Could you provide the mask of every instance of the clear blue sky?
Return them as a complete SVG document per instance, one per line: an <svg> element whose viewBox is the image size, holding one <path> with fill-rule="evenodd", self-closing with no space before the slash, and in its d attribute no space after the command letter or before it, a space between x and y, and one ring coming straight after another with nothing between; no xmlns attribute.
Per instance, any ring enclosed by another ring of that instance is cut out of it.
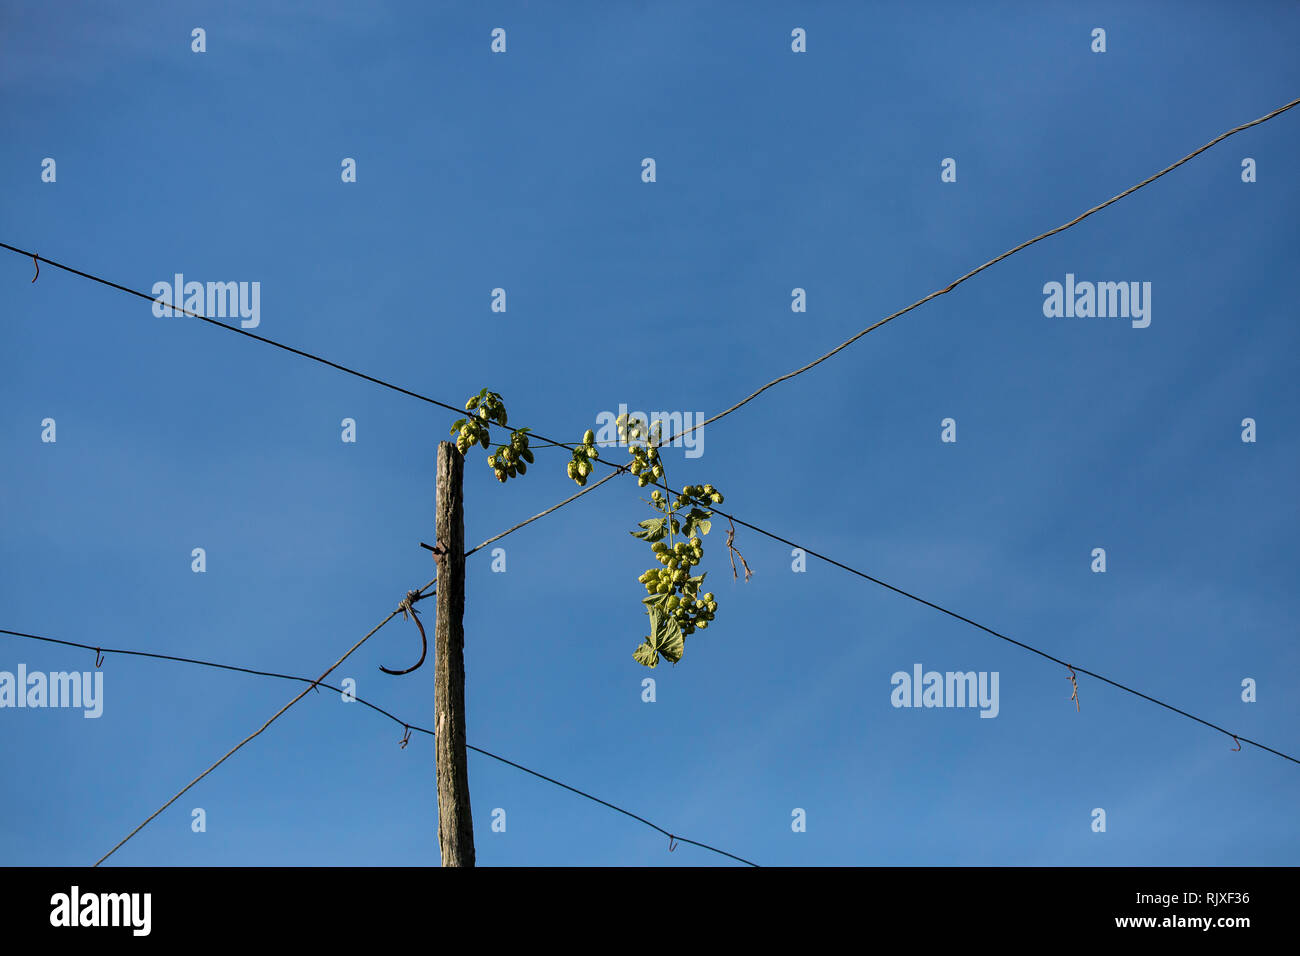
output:
<svg viewBox="0 0 1300 956"><path fill-rule="evenodd" d="M1011 246L1056 226L1300 92L1300 10L1292 4L563 4L47 4L9 1L0 15L0 239L145 291L169 278L261 282L260 333L458 405L484 385L503 393L513 420L568 441L617 408L714 412ZM1300 110L1232 138L1075 229L1029 248L706 429L702 457L666 452L672 483L714 483L736 515L1277 749L1299 751L1296 504ZM625 532L650 513L633 482L613 482L505 540L507 572L470 558L465 621L469 741L641 813L668 829L766 864L1295 864L1300 768L1086 677L1076 714L1065 669L816 560L792 573L790 549L743 529L736 536L755 578L733 584L719 528L706 539L705 567L721 606L714 627L690 637L682 664L648 672L633 661L647 548ZM148 304L48 267L0 255L0 628L316 675L432 573L433 467L453 415L191 319L155 319ZM329 693L305 699L116 853L116 864L428 864L438 862L432 740L399 749L401 727ZM89 864L299 691L289 683L110 655L101 719L68 710L0 710L0 863ZM534 778L471 754L470 779L480 865L728 864ZM526 478L499 486L477 451L467 464L466 535L472 545L572 493L563 453L542 453ZM432 723L432 667L393 679L419 650L416 629L398 618L339 669L364 696L415 723ZM1000 713L891 707L892 673L923 669L999 673ZM1152 321L1045 317L1043 284L1077 280L1151 282ZM0 670L93 670L93 653L2 637ZM492 28L507 29L507 53L489 52ZM358 182L340 182L342 158L357 160ZM206 29L207 53L190 52L192 28ZM357 420L358 442L340 441L342 418ZM793 28L807 29L807 53L790 51ZM495 287L507 289L507 313L489 311ZM642 158L657 160L657 183L641 182ZM1090 52L1092 28L1106 29L1107 52ZM207 573L190 571L194 547L207 549ZM957 160L957 182L939 181L943 158ZM1258 442L1240 441L1244 417L1257 420ZM41 442L42 419L57 420L57 443ZM793 288L807 290L807 313L791 312ZM958 442L940 442L940 421L952 417ZM644 676L657 679L657 702L641 701ZM1244 678L1258 681L1258 702L1241 702Z"/></svg>

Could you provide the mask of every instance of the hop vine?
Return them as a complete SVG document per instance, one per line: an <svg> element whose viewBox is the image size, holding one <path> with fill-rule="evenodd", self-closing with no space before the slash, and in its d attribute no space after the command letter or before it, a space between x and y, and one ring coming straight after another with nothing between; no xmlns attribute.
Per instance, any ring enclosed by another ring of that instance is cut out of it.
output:
<svg viewBox="0 0 1300 956"><path fill-rule="evenodd" d="M508 428L506 407L499 394L485 388L466 402L466 410L476 412L475 416L459 419L451 427L450 434L456 437L457 448L463 456L477 444L486 449L490 446L490 422ZM527 473L527 465L535 463L534 453L529 449L528 427L511 431L509 443L497 445L495 453L488 456L487 463L500 483Z"/></svg>
<svg viewBox="0 0 1300 956"><path fill-rule="evenodd" d="M648 594L642 599L652 632L633 651L634 660L654 669L662 657L676 665L684 654L686 637L714 622L718 604L714 594L702 589L707 572L694 573L704 558L703 539L711 530L714 507L725 500L712 484L688 485L670 498L657 486L647 501L660 516L639 522L633 536L648 543L657 566L648 569L637 578ZM659 451L663 423L622 415L616 421L620 439L627 444L631 460L626 470L637 478L638 486L666 484L666 470ZM466 410L475 414L456 421L450 429L463 456L476 445L489 449L491 424L508 427L506 408L499 394L485 388L466 402ZM526 427L511 431L509 443L499 444L486 461L500 482L525 474L534 461ZM580 486L585 486L599 456L594 432L587 428L580 443L572 448L566 475Z"/></svg>

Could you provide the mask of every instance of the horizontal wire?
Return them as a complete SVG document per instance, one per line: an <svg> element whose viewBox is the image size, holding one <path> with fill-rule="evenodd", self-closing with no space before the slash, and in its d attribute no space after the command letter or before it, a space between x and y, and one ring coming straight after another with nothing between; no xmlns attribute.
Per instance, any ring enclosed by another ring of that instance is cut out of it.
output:
<svg viewBox="0 0 1300 956"><path fill-rule="evenodd" d="M388 711L364 699L350 691L346 692L319 679L314 680L310 678L203 660L135 650L117 648L95 647L87 644L0 628L0 634L8 635L53 644L96 651L98 653L127 655L188 664L243 673L252 675L306 683L314 687L321 687L342 694L346 694L349 698L386 717L406 729L436 737L435 731L405 721ZM686 843L699 847L757 868L758 864L713 846L681 837L628 810L597 797L587 792L515 762L492 752L467 743L465 748L503 763L584 797L627 816L664 835L679 842ZM218 765L221 760L207 771L191 783L190 787ZM160 813L184 792L184 790L157 812ZM125 840L102 858L100 863L125 842ZM302 695L286 706L285 710L308 692L304 691ZM384 623L400 611L395 611ZM252 740L253 734L243 742ZM127 839L140 829L138 827ZM260 729L265 729L271 721ZM234 753L233 749L227 756Z"/></svg>
<svg viewBox="0 0 1300 956"><path fill-rule="evenodd" d="M717 513L753 530L794 547L798 547L810 554L872 582L962 621L1001 639L1014 644L1064 666L1070 666L1060 659L1000 633L981 624L810 549L804 547L719 509L713 508ZM408 390L303 351L219 322L191 312L193 316L211 324L242 334L293 353L306 357L399 392L460 414L463 410L431 398ZM1127 686L1076 665L1075 669L1214 729L1296 763L1300 760L1252 740L1235 735L1221 727ZM39 259L55 267L154 302L153 297L110 281L0 242L0 247ZM552 513L613 477L612 473L593 486L528 519L475 547L469 554L540 518ZM1269 115L1228 133L1224 136L1260 122L1297 104L1300 100L1296 100ZM627 471L627 466L618 465L598 457L595 462L615 469L614 475ZM672 494L672 490L665 484L651 483ZM544 441L552 441L529 432Z"/></svg>

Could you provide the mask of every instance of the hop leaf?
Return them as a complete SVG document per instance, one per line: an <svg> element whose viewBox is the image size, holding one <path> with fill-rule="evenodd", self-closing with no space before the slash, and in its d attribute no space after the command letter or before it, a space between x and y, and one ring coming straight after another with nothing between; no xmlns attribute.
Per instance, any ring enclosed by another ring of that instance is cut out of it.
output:
<svg viewBox="0 0 1300 956"><path fill-rule="evenodd" d="M648 608L652 634L644 638L644 642L634 650L634 659L648 667L656 667L660 656L674 664L680 661L684 653L684 636L677 618L672 614L661 613L660 606L652 606Z"/></svg>

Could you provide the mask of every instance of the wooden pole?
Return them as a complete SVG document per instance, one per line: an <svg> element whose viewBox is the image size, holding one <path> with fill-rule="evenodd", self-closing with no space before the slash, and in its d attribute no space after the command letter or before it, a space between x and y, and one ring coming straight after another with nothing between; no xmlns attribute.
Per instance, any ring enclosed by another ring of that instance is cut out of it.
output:
<svg viewBox="0 0 1300 956"><path fill-rule="evenodd" d="M440 847L443 867L475 866L475 857L467 766L465 708L464 632L463 627L465 573L463 503L463 458L454 444L444 441L438 446L436 492L436 535L439 549L434 645L435 661L436 769Z"/></svg>

